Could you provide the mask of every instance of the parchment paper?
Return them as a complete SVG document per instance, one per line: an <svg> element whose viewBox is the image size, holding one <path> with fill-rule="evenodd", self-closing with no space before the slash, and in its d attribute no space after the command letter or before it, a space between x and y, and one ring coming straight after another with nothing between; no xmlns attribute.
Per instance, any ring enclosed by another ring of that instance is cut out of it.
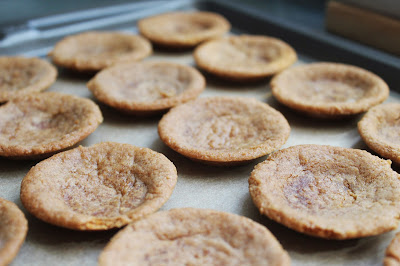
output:
<svg viewBox="0 0 400 266"><path fill-rule="evenodd" d="M377 236L345 241L330 241L302 235L268 219L260 214L253 204L248 191L248 177L256 164L266 159L265 157L243 166L235 167L213 167L194 162L173 151L163 144L157 135L157 124L161 116L141 118L124 115L106 106L100 105L105 120L97 130L79 144L87 146L104 141L128 143L142 147L147 147L164 154L176 165L178 172L178 183L169 201L163 206L162 210L180 207L193 207L214 209L239 214L250 218L266 226L277 238L289 253L292 260L292 265L380 265L387 245L394 235L394 231ZM69 230L47 224L35 218L25 211L19 199L20 185L22 178L37 161L14 161L0 158L0 197L13 201L23 210L29 222L29 231L25 242L12 265L96 265L98 256L102 249L117 230L102 232L82 232ZM254 97L269 104L284 114L291 126L290 138L282 148L294 145L312 143L364 149L368 149L359 136L355 125L362 116L358 116L343 120L316 120L299 114L279 104L272 97L267 80L256 84L246 85L236 85L207 76L207 90L200 97L220 95L232 95ZM85 85L91 76L60 70L58 81L48 90L72 94L95 100ZM194 65L190 52L159 52L146 60L165 60ZM312 57L300 55L297 65L313 61ZM388 101L399 101L399 95L393 92Z"/></svg>

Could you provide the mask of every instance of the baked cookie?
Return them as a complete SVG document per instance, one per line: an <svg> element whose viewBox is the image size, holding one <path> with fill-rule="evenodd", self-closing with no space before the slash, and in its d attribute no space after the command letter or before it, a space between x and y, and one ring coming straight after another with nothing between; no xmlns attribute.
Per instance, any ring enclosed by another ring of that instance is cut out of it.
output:
<svg viewBox="0 0 400 266"><path fill-rule="evenodd" d="M85 138L94 131L103 120L101 112L97 105L88 99L78 97L54 92L46 92L44 93L34 93L17 97L8 102L0 107L0 156L18 159L35 159L48 156L54 153L72 146Z"/></svg>
<svg viewBox="0 0 400 266"><path fill-rule="evenodd" d="M275 38L264 36L240 35L242 36L234 36L212 40L205 43L197 47L194 52L194 58L197 65L204 70L219 77L235 81L249 81L264 78L275 74L290 66L297 60L297 56L295 50L286 43L281 40Z"/></svg>
<svg viewBox="0 0 400 266"><path fill-rule="evenodd" d="M41 220L55 225L78 230L104 230L121 227L156 211L166 202L171 195L177 181L177 174L175 166L163 155L146 148L139 148L129 144L106 142L89 147L81 147L57 154L39 163L28 172L21 184L21 201L27 210Z"/></svg>
<svg viewBox="0 0 400 266"><path fill-rule="evenodd" d="M397 163L400 164L400 113L400 103L390 103L386 104L382 104L374 107L369 110L358 123L358 129L361 136L364 141L369 147L380 155Z"/></svg>
<svg viewBox="0 0 400 266"><path fill-rule="evenodd" d="M143 62L120 64L106 69L97 74L87 85L97 99L106 104L121 111L134 114L151 114L166 110L174 106L195 98L205 89L205 79L197 70L189 66L166 62L149 62Z"/></svg>
<svg viewBox="0 0 400 266"><path fill-rule="evenodd" d="M38 58L10 57L0 57L0 103L5 102L16 96L33 92L39 92L45 90L55 81L57 74L56 68L46 61Z"/></svg>
<svg viewBox="0 0 400 266"><path fill-rule="evenodd" d="M397 228L400 211L400 175L391 169L391 162L380 158L362 150L319 145L299 145L275 152L269 156L267 160L257 165L251 174L249 181L249 189L252 199L262 214L290 228L305 234L328 239L349 239L377 235Z"/></svg>
<svg viewBox="0 0 400 266"><path fill-rule="evenodd" d="M387 85L381 78L370 72L361 68L354 66L336 63L315 63L294 67L286 70L274 77L271 83L272 92L275 98L283 104L291 108L314 116L331 117L337 117L356 114L364 112L373 106L383 102L389 95L389 89Z"/></svg>
<svg viewBox="0 0 400 266"><path fill-rule="evenodd" d="M290 135L290 126L282 114L268 105L252 98L232 97L211 97L198 99L172 108L160 121L158 127L158 133L164 143L177 152L194 160L210 164L225 165L237 164L252 160L270 153L284 144Z"/></svg>
<svg viewBox="0 0 400 266"><path fill-rule="evenodd" d="M171 12L145 18L138 21L138 28L141 34L157 45L165 46L174 48L191 47L196 45L202 42L222 35L230 30L230 23L222 16L218 14L210 12L204 12L198 11L196 12Z"/></svg>
<svg viewBox="0 0 400 266"><path fill-rule="evenodd" d="M10 264L11 262L16 256L25 239L28 229L28 223L24 215L18 207L13 203L4 199L0 198L0 265L3 266Z"/></svg>
<svg viewBox="0 0 400 266"><path fill-rule="evenodd" d="M400 264L400 233L397 233L387 248L383 264L385 266L399 266Z"/></svg>
<svg viewBox="0 0 400 266"><path fill-rule="evenodd" d="M287 253L267 228L247 218L233 214L203 209L184 208L156 213L146 218L129 225L114 236L99 257L99 265L103 266L108 265L282 265L290 265L290 259Z"/></svg>
<svg viewBox="0 0 400 266"><path fill-rule="evenodd" d="M150 42L140 36L115 32L86 32L66 37L56 44L54 48L49 55L55 64L64 67L80 71L97 71L117 63L126 62L137 61L149 56L152 52L152 48Z"/></svg>

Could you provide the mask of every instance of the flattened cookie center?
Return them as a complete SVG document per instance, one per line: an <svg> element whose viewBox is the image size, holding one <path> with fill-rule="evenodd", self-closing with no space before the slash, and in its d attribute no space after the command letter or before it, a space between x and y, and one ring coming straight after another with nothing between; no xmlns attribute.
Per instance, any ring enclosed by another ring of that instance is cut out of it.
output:
<svg viewBox="0 0 400 266"><path fill-rule="evenodd" d="M378 128L378 136L389 142L399 145L400 145L400 117L391 122L387 121L383 122L382 123Z"/></svg>
<svg viewBox="0 0 400 266"><path fill-rule="evenodd" d="M149 259L148 263L152 265L157 265L165 263L165 261L172 261L179 264L192 264L190 263L198 264L217 265L226 263L228 261L233 261L245 263L243 251L233 247L224 239L222 237L199 233L195 233L185 236L186 235L179 236L175 238L163 239L158 240L159 248L157 248L157 254L153 254L147 259Z"/></svg>
<svg viewBox="0 0 400 266"><path fill-rule="evenodd" d="M40 68L36 69L32 67L27 68L22 66L14 66L12 65L0 71L0 91L14 91L31 85L40 80L42 76L40 70Z"/></svg>
<svg viewBox="0 0 400 266"><path fill-rule="evenodd" d="M139 178L135 177L134 171L113 171L111 167L105 166L101 168L99 163L96 168L87 173L77 173L68 179L61 189L64 202L68 206L73 210L78 213L99 217L115 217L130 211L143 203L147 194L147 186Z"/></svg>
<svg viewBox="0 0 400 266"><path fill-rule="evenodd" d="M320 79L298 82L299 88L292 91L299 97L304 98L306 102L313 103L317 102L332 103L352 103L357 101L363 98L368 95L369 88L364 84L352 84L342 80ZM291 84L295 86L297 85Z"/></svg>
<svg viewBox="0 0 400 266"><path fill-rule="evenodd" d="M188 143L195 147L218 150L229 149L237 149L254 146L263 142L267 138L264 132L260 129L261 124L257 123L257 119L252 119L247 116L239 115L224 115L226 116L213 117L199 121L195 123L191 122L186 126L188 127L186 138ZM264 133L260 135L261 131Z"/></svg>
<svg viewBox="0 0 400 266"><path fill-rule="evenodd" d="M0 141L3 142L8 143L8 145L17 145L22 143L26 146L34 146L40 144L48 143L61 138L67 134L79 128L79 124L73 119L67 119L65 113L56 113L52 114L38 110L32 110L29 112L24 112L15 107L10 110L4 110L5 112L12 111L4 120L0 122Z"/></svg>
<svg viewBox="0 0 400 266"><path fill-rule="evenodd" d="M326 210L339 209L352 206L357 199L357 195L353 188L352 184L355 178L354 176L349 175L347 176L339 173L332 176L327 176L326 173L318 173L316 174L309 171L305 171L299 175L294 176L289 179L287 184L283 188L284 195L289 205L294 208L305 210L314 214Z"/></svg>
<svg viewBox="0 0 400 266"><path fill-rule="evenodd" d="M75 56L80 56L84 58L91 58L95 57L97 58L102 57L100 58L117 57L131 52L135 50L134 49L130 44L122 42L113 44L114 43L108 43L108 42L103 44L99 44L95 46L90 45L92 46L85 45L81 47L77 47L75 51Z"/></svg>
<svg viewBox="0 0 400 266"><path fill-rule="evenodd" d="M232 67L231 63L239 63L241 64L235 67L242 67L262 65L267 64L273 61L280 56L281 52L279 48L272 46L263 48L262 45L253 44L245 42L232 41L232 42L215 43L215 51L219 51L215 53L214 61L220 64L226 65Z"/></svg>
<svg viewBox="0 0 400 266"><path fill-rule="evenodd" d="M213 28L214 24L207 21L198 20L190 19L186 19L184 23L181 22L183 21L178 21L171 23L167 25L166 30L172 33L180 34L184 35L201 33Z"/></svg>
<svg viewBox="0 0 400 266"><path fill-rule="evenodd" d="M142 102L150 102L156 100L173 97L183 93L183 92L190 82L189 77L180 74L175 71L155 71L148 73L144 73L147 71L140 71L139 73L135 73L135 76L121 77L119 81L120 85L112 92L116 97L122 100L131 99Z"/></svg>

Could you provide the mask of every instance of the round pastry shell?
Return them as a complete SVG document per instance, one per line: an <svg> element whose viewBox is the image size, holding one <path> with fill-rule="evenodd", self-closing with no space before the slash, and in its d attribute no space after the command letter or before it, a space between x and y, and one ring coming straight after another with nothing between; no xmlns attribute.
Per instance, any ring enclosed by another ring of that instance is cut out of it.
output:
<svg viewBox="0 0 400 266"><path fill-rule="evenodd" d="M371 72L355 66L337 63L323 62L319 62L293 67L285 70L273 78L270 85L274 96L281 103L295 110L311 115L329 118L341 117L361 113L382 102L389 97L389 89L387 84L379 77ZM321 96L325 93L330 93L327 97L329 101L326 100L314 99L305 92L304 88L310 88L309 92L315 96ZM320 89L315 82L331 83L328 89ZM335 92L337 84L341 84L346 87L340 91Z"/></svg>
<svg viewBox="0 0 400 266"><path fill-rule="evenodd" d="M36 159L48 156L72 146L82 140L95 131L103 119L100 109L93 101L75 96L54 92L45 92L43 93L34 93L17 97L8 102L0 107L0 156L16 159Z"/></svg>
<svg viewBox="0 0 400 266"><path fill-rule="evenodd" d="M144 219L129 225L112 238L101 254L99 260L99 265L191 265L290 265L290 259L287 253L267 228L247 218L233 214L212 210L188 208L182 208L156 213Z"/></svg>
<svg viewBox="0 0 400 266"><path fill-rule="evenodd" d="M171 195L177 181L177 174L175 166L163 155L147 148L141 148L128 144L123 144L111 142L105 142L88 147L81 147L57 154L39 163L30 170L21 182L21 201L27 210L41 220L59 226L77 230L104 230L121 227L156 211L166 202Z"/></svg>
<svg viewBox="0 0 400 266"><path fill-rule="evenodd" d="M91 72L100 70L118 63L135 61L139 61L148 56L152 53L152 47L150 42L146 39L140 36L129 34L114 32L108 32L95 31L91 32L86 32L74 35L67 36L57 43L54 48L49 54L53 61L56 65L75 70Z"/></svg>
<svg viewBox="0 0 400 266"><path fill-rule="evenodd" d="M253 201L262 214L290 228L302 233L318 237L330 239L349 239L377 235L397 228L400 210L400 175L391 169L390 160L383 160L365 151L361 150L321 145L310 144L294 146L276 152L269 156L267 160L257 165L252 172L249 181L249 190Z"/></svg>
<svg viewBox="0 0 400 266"><path fill-rule="evenodd" d="M374 151L385 158L389 159L398 164L400 164L400 153L399 122L398 122L400 111L400 103L388 103L386 104L382 104L374 107L369 110L358 123L358 130L365 143Z"/></svg>
<svg viewBox="0 0 400 266"><path fill-rule="evenodd" d="M43 91L49 87L55 82L57 74L57 70L53 65L46 61L39 58L11 57L0 57L0 102L5 102L17 96L30 93Z"/></svg>
<svg viewBox="0 0 400 266"><path fill-rule="evenodd" d="M290 45L279 39L265 36L249 35L239 35L216 39L206 42L197 47L194 52L194 58L197 65L202 69L212 74L228 80L237 81L250 81L265 78L273 75L285 69L294 63L297 59L297 55L295 51Z"/></svg>
<svg viewBox="0 0 400 266"><path fill-rule="evenodd" d="M195 12L171 12L149 17L139 20L138 25L140 33L154 43L163 46L177 48L192 47L204 41L221 36L222 35L230 30L230 23L221 15L211 12L206 12L199 11Z"/></svg>
<svg viewBox="0 0 400 266"><path fill-rule="evenodd" d="M8 201L4 199L0 198L0 225L1 230L0 237L1 244L0 253L0 265L2 266L9 265L16 256L26 237L28 229L28 222L22 212L17 205L12 202Z"/></svg>
<svg viewBox="0 0 400 266"><path fill-rule="evenodd" d="M158 62L149 61L145 62L136 62L117 65L103 70L96 75L87 85L97 99L102 102L125 113L143 115L158 113L180 104L196 98L205 89L205 80L201 73L195 69L189 66L168 62ZM124 86L131 84L126 90L136 91L141 82L148 83L154 82L146 87L147 91L156 90L154 87L161 86L170 83L172 88L182 87L182 91L177 94L161 96L168 93L161 88L159 88L161 97L149 100L145 97L140 98L141 95L128 96L123 94ZM178 82L183 86L178 86Z"/></svg>
<svg viewBox="0 0 400 266"><path fill-rule="evenodd" d="M290 126L282 114L268 105L255 99L240 97L220 97L200 98L173 108L159 121L158 132L161 139L170 148L191 159L205 163L220 165L231 165L244 163L268 154L282 146L288 138L290 133Z"/></svg>

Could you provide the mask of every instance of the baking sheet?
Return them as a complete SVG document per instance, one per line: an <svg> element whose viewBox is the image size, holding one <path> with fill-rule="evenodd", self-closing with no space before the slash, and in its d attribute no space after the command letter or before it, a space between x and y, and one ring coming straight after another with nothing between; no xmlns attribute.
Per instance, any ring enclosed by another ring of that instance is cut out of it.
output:
<svg viewBox="0 0 400 266"><path fill-rule="evenodd" d="M386 247L393 237L394 231L377 236L353 240L339 241L325 240L303 235L278 224L261 215L253 204L248 191L248 178L255 165L265 159L265 157L243 166L233 167L218 167L208 166L189 160L165 146L158 137L157 126L160 116L140 118L124 115L106 106L99 104L103 113L104 121L94 133L79 144L87 146L104 141L113 141L131 144L142 147L147 147L164 154L176 165L178 172L178 183L169 201L163 206L162 210L180 207L190 207L207 208L234 213L248 217L266 226L277 238L288 252L292 260L292 265L377 265L381 264ZM29 222L29 231L25 242L12 265L96 265L98 256L102 249L117 230L102 232L82 232L65 229L47 224L35 218L25 211L19 199L20 184L23 177L37 161L13 161L6 159L0 159L0 196L16 203L24 212ZM271 95L268 80L254 84L236 85L207 76L207 87L200 97L223 95L254 97L269 104L284 114L292 129L290 137L283 148L299 144L315 143L355 148L368 149L359 136L356 125L361 116L356 116L349 119L328 121L314 119L297 114L276 102ZM72 94L95 100L85 85L90 76L60 69L58 80L49 90ZM156 51L154 55L145 60L164 60L193 65L191 51L175 52ZM299 54L299 61L295 64L302 64L317 60L310 55ZM392 92L388 101L400 101L399 94ZM137 32L135 27L120 27L124 31ZM246 33L246 31L233 29L234 34Z"/></svg>

